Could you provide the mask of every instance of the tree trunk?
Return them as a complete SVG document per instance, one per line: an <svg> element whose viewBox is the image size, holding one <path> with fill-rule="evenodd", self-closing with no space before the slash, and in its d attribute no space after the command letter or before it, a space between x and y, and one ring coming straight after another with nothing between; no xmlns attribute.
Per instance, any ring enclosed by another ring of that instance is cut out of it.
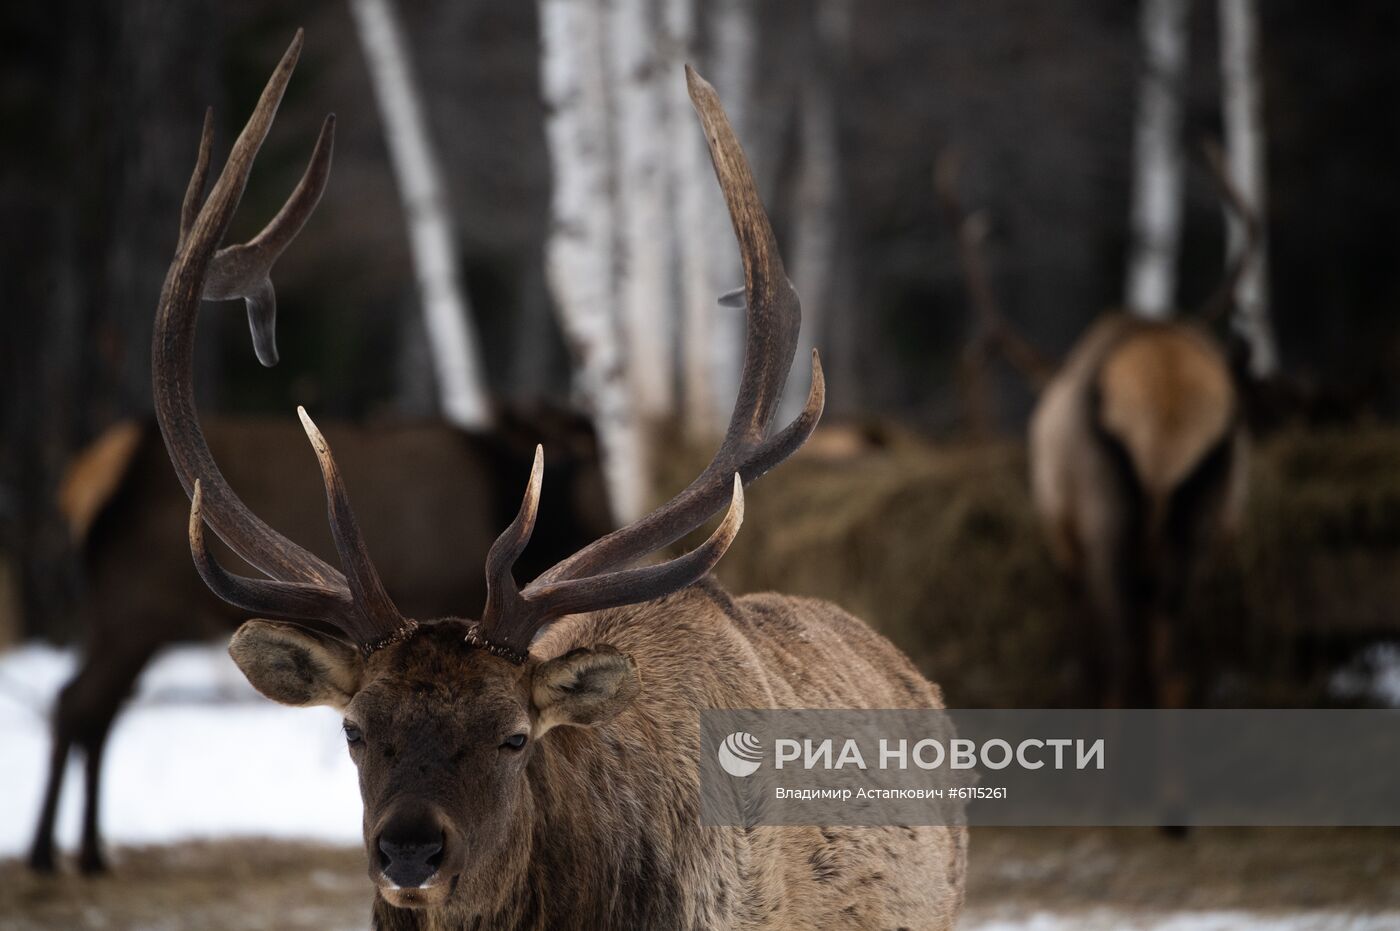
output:
<svg viewBox="0 0 1400 931"><path fill-rule="evenodd" d="M849 26L849 0L821 0L814 9L815 22L810 25L812 73L799 84L798 119L800 158L791 227L793 244L791 256L792 279L802 302L802 320L795 360L780 407L780 421L792 420L802 409L810 382L809 356L825 335L839 253L841 172L834 72L844 56Z"/></svg>
<svg viewBox="0 0 1400 931"><path fill-rule="evenodd" d="M442 414L447 421L460 427L482 427L491 419L480 352L458 266L459 256L437 158L430 142L420 94L411 75L409 52L391 0L351 0L350 6L367 63L404 210L424 320L437 377Z"/></svg>
<svg viewBox="0 0 1400 931"><path fill-rule="evenodd" d="M647 498L647 459L644 433L629 387L623 348L623 330L616 307L614 186L606 26L608 17L606 0L540 0L542 91L548 115L545 130L552 165L551 226L546 248L547 273L575 364L576 388L593 415L614 516L623 522L642 514Z"/></svg>
<svg viewBox="0 0 1400 931"><path fill-rule="evenodd" d="M714 343L710 328L722 310L715 304L724 286L716 282L713 252L723 240L713 240L710 235L716 192L702 129L693 115L683 78L677 78L674 83L668 83L672 136L675 141L673 168L674 203L678 221L675 239L680 276L681 419L687 433L696 439L710 437L718 420L712 357ZM696 28L693 0L666 0L666 27L680 56L695 60Z"/></svg>
<svg viewBox="0 0 1400 931"><path fill-rule="evenodd" d="M1269 311L1267 233L1267 201L1257 7L1254 0L1219 0L1223 110L1228 174L1258 224L1252 256L1236 284L1233 326L1250 347L1250 369L1255 377L1266 378L1276 374L1280 363ZM1243 222L1231 212L1227 217L1229 259L1233 261L1245 244L1246 233Z"/></svg>
<svg viewBox="0 0 1400 931"><path fill-rule="evenodd" d="M1170 316L1175 300L1177 258L1181 223L1183 171L1182 122L1182 96L1188 58L1188 17L1191 0L1141 0L1141 38L1143 46L1143 62L1134 145L1134 171L1131 214L1131 246L1125 300L1130 311L1151 319Z"/></svg>
<svg viewBox="0 0 1400 931"><path fill-rule="evenodd" d="M652 421L673 413L674 337L672 324L674 268L671 209L669 205L671 137L666 128L668 106L664 88L679 75L673 74L659 41L661 34L650 0L612 0L609 10L611 83L616 98L615 148L619 183L615 187L622 313L628 374L638 413Z"/></svg>

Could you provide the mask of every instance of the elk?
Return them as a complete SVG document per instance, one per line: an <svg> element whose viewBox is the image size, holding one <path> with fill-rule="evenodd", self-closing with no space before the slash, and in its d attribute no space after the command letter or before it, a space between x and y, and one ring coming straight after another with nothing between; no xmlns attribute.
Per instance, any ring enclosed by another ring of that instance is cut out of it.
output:
<svg viewBox="0 0 1400 931"><path fill-rule="evenodd" d="M642 518L583 547L520 587L512 574L535 529L541 501L544 453L537 447L520 508L485 557L486 600L478 619L415 620L399 610L380 578L350 504L346 481L324 437L303 409L299 414L320 466L339 571L268 526L236 495L218 468L201 431L192 396L193 336L200 298L226 250L217 252L301 48L300 31L272 77L204 204L190 218L162 289L152 350L156 408L171 462L191 501L188 538L198 573L216 595L254 616L235 632L229 653L252 684L267 697L291 706L327 705L341 710L349 752L358 769L376 928L777 928L781 927L952 928L961 906L966 840L962 827L720 829L698 825L699 712L706 708L939 708L941 696L892 645L854 617L827 603L772 594L731 597L707 576L742 524L745 485L789 457L814 429L824 403L824 383L815 353L810 394L798 418L770 435L770 427L795 349L800 310L745 158L713 89L690 68L685 74L739 244L745 272L747 329L740 389L725 437L710 464L684 490ZM660 563L635 564L699 528L723 510L724 516L704 543ZM264 577L238 575L225 568L206 542L206 525ZM203 193L207 160L201 158L190 184L193 201Z"/></svg>
<svg viewBox="0 0 1400 931"><path fill-rule="evenodd" d="M977 249L985 224L964 215L955 191L956 165L951 156L941 159L937 178L940 196L957 233L963 270L986 344L998 346L1039 393L1028 429L1032 500L1054 562L1087 603L1094 622L1089 653L1094 688L1105 706L1184 707L1192 689L1182 654L1181 624L1193 585L1217 546L1237 530L1245 499L1247 442L1236 379L1229 360L1207 328L1227 309L1257 236L1255 219L1226 177L1216 148L1206 146L1207 160L1227 206L1245 221L1248 245L1227 265L1223 281L1194 319L1149 320L1125 314L1106 314L1091 325L1058 368L1018 335L997 308Z"/></svg>
<svg viewBox="0 0 1400 931"><path fill-rule="evenodd" d="M54 824L68 758L75 747L84 758L86 792L78 866L85 874L104 871L98 804L106 737L136 679L154 654L168 644L228 634L244 617L211 595L189 568L185 518L190 504L172 475L156 424L129 420L109 429L69 465L60 488L60 508L85 568L86 583L75 606L86 640L83 659L55 703L47 785L29 854L30 868L43 873L55 868ZM328 424L325 432L357 479L368 531L384 544L386 583L406 593L406 609L432 615L485 598L483 578L461 570L461 560L483 559L500 525L514 515L519 475L532 464L534 444L543 436L553 450L546 476L552 487L566 490L567 504L543 513L525 569L540 571L611 528L594 438L585 417L534 405L500 409L489 432L464 432L438 422ZM301 454L302 431L282 419L222 417L204 423L208 442L253 505L323 554L334 551L326 526L318 469ZM401 481L404 468L411 468L414 481Z"/></svg>

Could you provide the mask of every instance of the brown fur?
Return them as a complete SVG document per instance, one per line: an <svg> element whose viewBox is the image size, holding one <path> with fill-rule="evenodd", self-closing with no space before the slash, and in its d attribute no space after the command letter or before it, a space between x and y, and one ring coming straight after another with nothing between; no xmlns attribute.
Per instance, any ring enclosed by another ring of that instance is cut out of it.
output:
<svg viewBox="0 0 1400 931"><path fill-rule="evenodd" d="M1128 333L1106 356L1097 377L1101 425L1126 447L1143 490L1159 502L1184 480L1227 429L1234 412L1234 390L1222 359L1213 346L1205 345L1198 333L1183 327Z"/></svg>
<svg viewBox="0 0 1400 931"><path fill-rule="evenodd" d="M1224 356L1206 332L1186 322L1159 323L1113 314L1092 325L1042 394L1030 426L1032 494L1056 562L1085 590L1100 626L1094 641L1100 686L1107 704L1181 705L1190 692L1179 671L1180 621L1191 584L1217 538L1236 527L1243 504L1246 448L1235 389Z"/></svg>
<svg viewBox="0 0 1400 931"><path fill-rule="evenodd" d="M68 526L70 539L78 545L84 541L92 525L123 481L140 444L143 433L142 425L137 421L123 421L109 428L75 458L62 476L57 493L59 510Z"/></svg>
<svg viewBox="0 0 1400 931"><path fill-rule="evenodd" d="M492 435L468 434L434 423L370 426L329 423L325 432L345 467L385 582L402 595L404 609L415 616L438 616L485 600L482 560L496 532L518 502L520 476L542 435L551 445L549 485L555 490L554 506L544 513L523 572L540 570L610 528L590 427L575 415L532 409L502 412ZM154 653L170 643L223 635L247 616L212 597L191 567L186 530L190 505L173 474L155 425L132 423L105 437L79 458L64 487L80 487L90 529L81 538L88 583L78 608L88 634L84 661L61 692L53 716L53 743L47 789L31 851L31 864L40 869L53 868L53 821L70 746L77 744L87 759L87 798L80 863L86 871L102 869L96 800L103 749L111 724L134 681ZM205 426L210 444L235 488L293 538L323 556L335 553L327 527L325 498L315 460L298 426L290 419L211 418ZM215 539L214 548L227 565L241 567L243 563Z"/></svg>
<svg viewBox="0 0 1400 931"><path fill-rule="evenodd" d="M523 668L465 644L466 624L450 620L423 627L412 639L352 663L361 687L344 712L364 733L353 754L360 772L367 840L373 861L375 831L402 805L428 806L443 815L454 879L431 890L382 891L375 901L375 927L387 929L777 929L782 928L951 929L961 908L967 837L964 829L934 827L709 829L698 824L699 711L706 708L938 708L942 697L889 642L858 620L826 602L768 594L733 599L710 581L655 602L566 618L542 634ZM600 665L635 695L620 696L615 684L577 685L540 703L542 682L557 684L561 662L570 671ZM266 668L285 665L279 644L258 631L273 625L255 621L235 641L262 641L264 660L240 662L256 685ZM518 755L498 748L502 735L533 720L530 741ZM615 702L607 716L577 714L584 705L594 709L601 694ZM540 731L545 716L565 725Z"/></svg>

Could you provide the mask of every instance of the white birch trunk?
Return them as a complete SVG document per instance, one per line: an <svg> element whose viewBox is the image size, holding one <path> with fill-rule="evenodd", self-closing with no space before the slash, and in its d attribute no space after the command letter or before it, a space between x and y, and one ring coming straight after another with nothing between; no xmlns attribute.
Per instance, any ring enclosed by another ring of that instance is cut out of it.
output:
<svg viewBox="0 0 1400 931"><path fill-rule="evenodd" d="M1183 174L1182 119L1182 94L1188 57L1188 17L1191 0L1141 0L1141 38L1143 46L1143 66L1134 141L1134 169L1131 215L1131 241L1125 300L1128 310L1148 318L1169 317L1175 304L1176 268L1181 226Z"/></svg>
<svg viewBox="0 0 1400 931"><path fill-rule="evenodd" d="M391 0L350 0L350 8L366 58L404 210L412 259L435 371L443 417L454 425L476 429L489 423L490 417L479 347L458 270L458 253L451 224L447 197L435 153L430 142L420 96L412 77L407 46Z"/></svg>
<svg viewBox="0 0 1400 931"><path fill-rule="evenodd" d="M551 228L546 246L547 275L574 359L577 389L593 413L614 517L627 522L642 514L646 502L648 477L645 438L629 389L623 349L623 331L616 306L614 186L607 65L607 0L540 0L539 11L542 36L542 91L548 114L545 128L553 175Z"/></svg>
<svg viewBox="0 0 1400 931"><path fill-rule="evenodd" d="M701 127L692 110L682 73L668 75L666 83L674 144L673 185L676 215L675 246L680 276L681 419L686 431L695 439L711 437L719 420L713 360L716 343L711 330L719 314L733 312L717 306L717 299L724 289L739 284L717 281L714 251L723 248L726 240L713 240L715 181ZM695 38L694 0L666 0L665 24L678 58L693 62Z"/></svg>
<svg viewBox="0 0 1400 931"><path fill-rule="evenodd" d="M1254 376L1264 378L1276 374L1280 363L1270 315L1267 279L1268 261L1266 227L1267 200L1257 7L1254 0L1219 0L1223 108L1227 172L1259 225L1252 257L1241 275L1236 289L1233 326L1251 348L1250 368ZM1227 220L1229 258L1232 262L1244 246L1245 230L1241 220L1229 212Z"/></svg>
<svg viewBox="0 0 1400 931"><path fill-rule="evenodd" d="M675 304L673 289L672 219L669 202L671 139L666 130L667 102L663 91L665 79L672 76L659 43L658 22L652 17L650 0L613 0L610 13L612 85L616 103L615 145L618 163L616 194L619 254L617 264L622 276L620 293L629 384L639 413L652 421L673 413L674 347L672 320Z"/></svg>

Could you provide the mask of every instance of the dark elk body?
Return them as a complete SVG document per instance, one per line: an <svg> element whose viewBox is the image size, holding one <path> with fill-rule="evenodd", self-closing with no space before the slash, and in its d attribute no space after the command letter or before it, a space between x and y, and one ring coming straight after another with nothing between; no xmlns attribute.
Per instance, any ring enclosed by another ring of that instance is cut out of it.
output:
<svg viewBox="0 0 1400 931"><path fill-rule="evenodd" d="M221 242L300 49L299 35L272 78L206 201L204 157L195 173L181 242L162 291L153 350L156 408L172 463L191 500L189 542L200 576L219 596L256 617L234 635L229 652L253 685L269 697L291 705L328 705L343 711L349 752L358 768L377 928L492 929L767 929L813 927L952 929L962 902L965 832L941 827L714 829L698 824L698 731L700 710L713 707L937 708L942 696L888 642L832 604L771 594L732 599L707 577L743 520L743 486L789 457L812 433L824 403L824 385L815 353L808 401L795 421L769 434L795 348L801 315L747 163L712 88L691 71L687 76L744 259L747 329L740 389L729 428L715 458L687 488L646 516L577 550L520 587L514 575L539 526L544 453L537 449L519 510L485 556L488 597L478 619L417 620L392 601L350 503L347 482L354 480L304 410L300 416L321 470L339 570L264 523L226 482L200 428L192 398L193 330L200 300L222 263ZM706 542L667 561L639 564L724 512ZM209 527L260 574L236 574L209 549Z"/></svg>
<svg viewBox="0 0 1400 931"><path fill-rule="evenodd" d="M158 650L172 643L227 634L246 616L213 596L190 569L186 531L189 502L172 474L157 425L131 422L114 427L74 462L63 484L61 505L86 567L87 584L77 609L87 638L82 665L61 693L53 715L53 744L47 790L30 856L35 869L54 867L53 820L70 747L81 749L87 769L87 791L80 865L86 872L102 868L97 804L103 748L114 719L141 670ZM515 509L520 474L529 470L535 445L543 437L554 449L547 478L555 492L555 506L542 515L532 550L522 561L537 572L611 528L592 433L583 417L546 408L502 411L490 433L467 433L442 424L326 425L326 435L356 479L357 500L367 530L382 547L381 569L388 584L404 592L405 610L428 617L485 599L485 581L479 568L496 533ZM283 419L217 418L204 424L208 440L231 482L252 505L322 555L335 552L327 528L319 471L305 452L301 428ZM219 555L239 565L233 553L217 543Z"/></svg>

